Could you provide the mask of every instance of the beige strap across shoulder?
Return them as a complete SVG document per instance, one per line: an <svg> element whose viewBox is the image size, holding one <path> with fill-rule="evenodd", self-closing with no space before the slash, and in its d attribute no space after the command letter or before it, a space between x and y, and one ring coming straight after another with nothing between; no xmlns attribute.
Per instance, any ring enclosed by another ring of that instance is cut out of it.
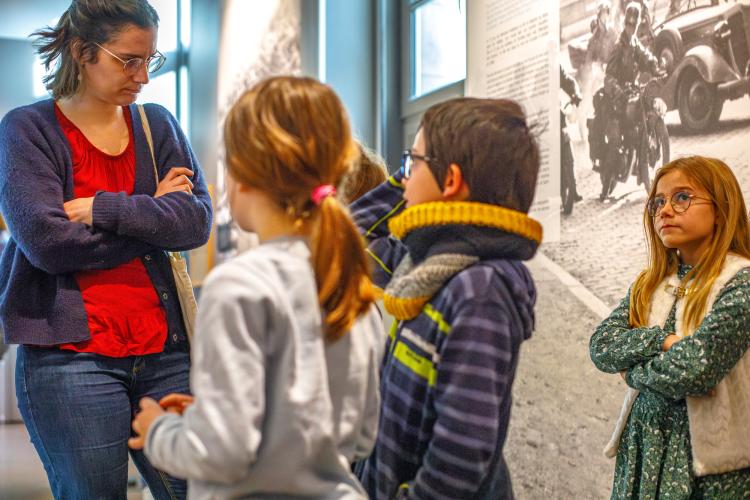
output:
<svg viewBox="0 0 750 500"><path fill-rule="evenodd" d="M155 160L155 156L154 152L153 141L149 122L142 104L137 106L139 113L149 149L150 153L157 187L159 183L159 178L158 171Z"/></svg>
<svg viewBox="0 0 750 500"><path fill-rule="evenodd" d="M189 340L192 342L197 312L197 304L194 293L191 279L187 269L187 263L180 252L166 252L171 264L174 279L185 327ZM155 184L158 190L159 179L158 170L156 164L151 130L143 105L137 105L145 135L148 144L153 167L155 179Z"/></svg>

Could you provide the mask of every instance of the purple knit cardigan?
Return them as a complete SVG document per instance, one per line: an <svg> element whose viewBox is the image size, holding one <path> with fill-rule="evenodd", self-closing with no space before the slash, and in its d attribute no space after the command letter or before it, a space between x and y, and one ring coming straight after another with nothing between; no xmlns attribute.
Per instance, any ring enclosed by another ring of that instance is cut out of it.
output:
<svg viewBox="0 0 750 500"><path fill-rule="evenodd" d="M145 107L152 131L159 175L162 179L171 167L184 166L193 170L193 195L182 192L153 197L156 187L150 154L136 105L129 106L133 120L136 169L134 192L129 196L122 192L98 192L93 202L93 226L69 221L62 204L74 198L72 162L68 142L56 119L53 100L49 99L11 110L0 123L0 208L12 236L0 259L0 320L7 343L50 345L88 340L90 334L81 294L74 276L79 271L110 269L140 256L165 309L169 330L168 343L185 342L186 336L170 264L164 250L186 250L198 247L208 241L212 220L212 208L203 173L179 125L166 109L153 103Z"/></svg>

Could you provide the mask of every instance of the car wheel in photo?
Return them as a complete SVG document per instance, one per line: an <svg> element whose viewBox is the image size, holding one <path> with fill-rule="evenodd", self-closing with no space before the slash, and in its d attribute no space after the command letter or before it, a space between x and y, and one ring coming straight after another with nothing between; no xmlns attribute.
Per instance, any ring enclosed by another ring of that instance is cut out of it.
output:
<svg viewBox="0 0 750 500"><path fill-rule="evenodd" d="M678 106L679 114L682 125L691 131L696 132L704 131L717 122L723 107L723 102L717 95L716 86L705 81L697 70L691 68L682 75L679 85L678 94Z"/></svg>

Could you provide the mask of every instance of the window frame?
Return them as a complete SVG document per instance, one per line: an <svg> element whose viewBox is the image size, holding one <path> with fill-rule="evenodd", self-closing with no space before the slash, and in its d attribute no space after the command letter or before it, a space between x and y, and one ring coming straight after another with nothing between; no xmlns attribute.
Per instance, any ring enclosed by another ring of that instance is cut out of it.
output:
<svg viewBox="0 0 750 500"><path fill-rule="evenodd" d="M149 75L150 79L154 79L171 72L175 72L175 117L187 135L189 131L189 124L188 119L190 115L189 102L185 97L189 95L189 89L191 74L189 63L189 46L184 43L186 36L186 30L190 30L191 19L189 13L185 16L185 3L192 0L176 0L176 50L165 52L166 62L159 70ZM188 77L183 79L183 71L187 71Z"/></svg>
<svg viewBox="0 0 750 500"><path fill-rule="evenodd" d="M419 96L412 96L412 90L415 78L413 72L416 51L414 23L412 13L418 8L434 0L400 0L400 23L402 47L407 48L408 55L402 58L400 68L401 92L401 108L399 114L399 121L402 131L402 150L410 146L418 127L424 112L433 105L452 98L465 96L465 78L438 88Z"/></svg>

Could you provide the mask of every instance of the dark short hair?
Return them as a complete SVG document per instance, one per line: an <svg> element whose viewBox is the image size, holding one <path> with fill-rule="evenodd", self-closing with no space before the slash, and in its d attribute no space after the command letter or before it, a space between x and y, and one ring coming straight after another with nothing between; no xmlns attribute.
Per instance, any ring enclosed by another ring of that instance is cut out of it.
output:
<svg viewBox="0 0 750 500"><path fill-rule="evenodd" d="M159 18L157 13L147 0L74 0L54 27L49 26L34 32L31 36L36 38L35 46L47 70L55 64L55 70L44 78L44 83L55 99L71 96L77 92L79 84L79 68L73 56L73 43L79 44L82 61L95 61L99 50L96 44L102 45L110 41L130 24L142 28L158 28Z"/></svg>
<svg viewBox="0 0 750 500"><path fill-rule="evenodd" d="M425 113L420 124L425 142L427 156L436 158L428 164L439 185L443 186L449 165L457 163L469 188L471 201L493 204L528 213L534 196L540 161L539 149L534 133L529 129L524 111L516 101L504 99L456 98L432 106Z"/></svg>

